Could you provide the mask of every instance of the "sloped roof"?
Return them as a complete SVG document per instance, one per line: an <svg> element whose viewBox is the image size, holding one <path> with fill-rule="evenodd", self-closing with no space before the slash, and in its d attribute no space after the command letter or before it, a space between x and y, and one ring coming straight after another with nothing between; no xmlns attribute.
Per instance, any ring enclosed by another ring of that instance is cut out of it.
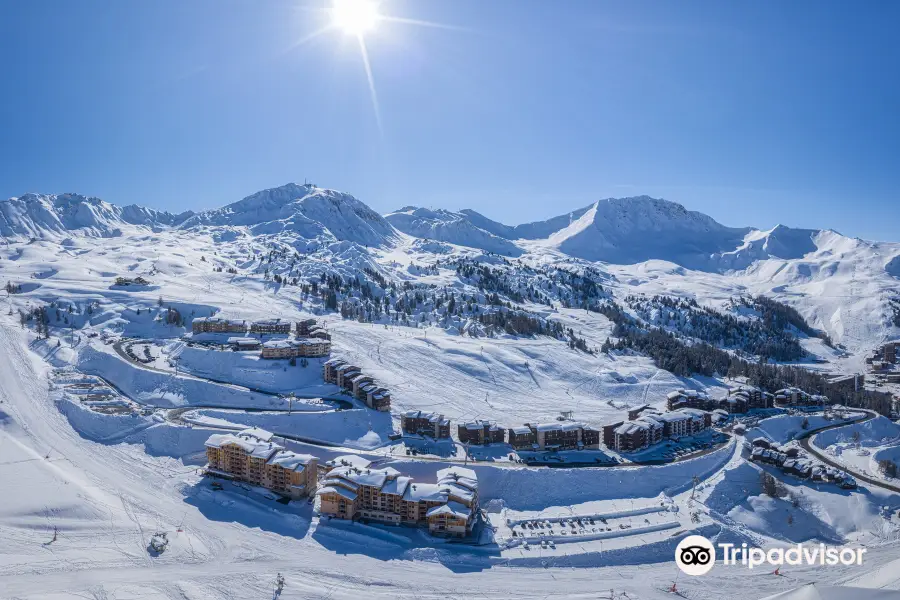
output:
<svg viewBox="0 0 900 600"><path fill-rule="evenodd" d="M426 512L426 517L430 517L443 514L449 514L461 518L468 519L471 514L471 510L467 507L459 503L452 501L450 501L445 504L431 508Z"/></svg>
<svg viewBox="0 0 900 600"><path fill-rule="evenodd" d="M302 471L309 463L316 459L312 455L295 453L287 450L279 451L267 461L270 464L277 465L285 469L296 471Z"/></svg>

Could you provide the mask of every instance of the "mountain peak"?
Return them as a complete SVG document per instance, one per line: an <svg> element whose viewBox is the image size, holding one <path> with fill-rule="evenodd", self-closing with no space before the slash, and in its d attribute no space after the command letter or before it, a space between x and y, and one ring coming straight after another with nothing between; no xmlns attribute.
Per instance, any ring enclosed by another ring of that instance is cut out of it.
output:
<svg viewBox="0 0 900 600"><path fill-rule="evenodd" d="M289 232L307 239L349 241L364 245L392 245L397 233L383 217L352 195L307 184L289 183L281 186L260 191L222 208L197 214L183 223L182 228L210 226L246 227L255 235Z"/></svg>
<svg viewBox="0 0 900 600"><path fill-rule="evenodd" d="M131 225L157 227L176 225L194 213L189 212L178 215L133 205L123 208L94 197L90 197L75 193L50 194L25 193L27 194L0 202L0 235L7 238L58 237L73 233L94 237L110 237L120 235L122 226Z"/></svg>

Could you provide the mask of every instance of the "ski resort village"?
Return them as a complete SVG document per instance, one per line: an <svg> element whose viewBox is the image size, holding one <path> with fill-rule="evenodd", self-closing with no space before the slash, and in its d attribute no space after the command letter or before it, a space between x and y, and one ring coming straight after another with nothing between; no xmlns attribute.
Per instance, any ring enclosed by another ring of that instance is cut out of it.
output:
<svg viewBox="0 0 900 600"><path fill-rule="evenodd" d="M174 214L77 195L25 195L0 202L0 282L5 288L0 323L0 592L2 598L326 598L456 598L759 599L805 585L900 588L900 360L900 244L862 241L828 230L731 228L672 202L643 196L602 200L558 218L512 227L467 210L456 212L407 207L382 216L348 193L291 183L254 194L218 210ZM684 576L672 559L678 544L692 534L731 544L777 550L800 543L866 550L863 566L759 568L719 564L703 577Z"/></svg>

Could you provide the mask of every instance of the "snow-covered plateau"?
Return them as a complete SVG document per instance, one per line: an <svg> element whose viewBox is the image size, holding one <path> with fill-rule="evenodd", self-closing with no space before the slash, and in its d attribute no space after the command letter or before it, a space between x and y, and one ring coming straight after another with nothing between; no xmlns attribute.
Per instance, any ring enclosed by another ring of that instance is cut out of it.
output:
<svg viewBox="0 0 900 600"><path fill-rule="evenodd" d="M647 197L608 199L547 221L509 226L470 210L453 211L406 207L383 216L347 193L288 183L212 211L176 215L136 206L121 207L76 194L23 196L0 202L0 282L8 291L0 315L0 599L271 598L277 573L286 580L279 598L671 598L673 582L682 598L757 599L816 582L825 598L863 597L826 590L826 585L900 590L900 483L877 472L884 461L900 464L900 428L888 418L856 413L846 422L825 411L778 411L747 418L746 437L727 430L727 441L660 465L614 460L606 467L540 468L510 459L511 447L475 452L471 463L458 443L393 438L405 410L438 412L456 423L484 418L505 428L569 418L600 428L644 403L665 412L667 393L687 388L724 398L731 374L679 360L680 352L755 365L776 361L830 376L865 372L867 356L900 333L900 244L864 241L829 230L731 228L674 203ZM327 460L353 452L426 483L447 465L465 462L477 473L485 526L474 540L447 542L419 529L320 518L317 504L276 502L266 491L228 482L217 492L202 474L208 436L255 426L275 432L289 449ZM234 350L224 335L194 335L190 320L211 315L236 320L315 318L331 334L332 356L353 363L391 392L391 412L375 412L322 379L322 360L263 360L257 351ZM867 548L863 566L791 566L779 573L720 564L702 578L682 575L672 558L679 540L694 532L719 541L774 548L804 542ZM860 477L856 490L801 478L749 458L747 441L758 435L781 447L807 447ZM577 535L560 532L542 544L528 524L575 517L584 525ZM680 345L657 352L634 340L652 330ZM155 533L167 533L164 553L147 552ZM767 475L777 479L778 494L768 493Z"/></svg>

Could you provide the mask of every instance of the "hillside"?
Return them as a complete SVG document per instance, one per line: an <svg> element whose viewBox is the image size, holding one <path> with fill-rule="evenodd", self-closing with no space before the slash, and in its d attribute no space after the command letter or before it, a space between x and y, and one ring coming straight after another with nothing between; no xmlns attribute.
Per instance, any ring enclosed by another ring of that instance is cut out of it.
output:
<svg viewBox="0 0 900 600"><path fill-rule="evenodd" d="M133 206L121 208L98 199L74 195L42 196L30 194L0 203L5 235L11 241L39 240L40 246L9 246L5 271L8 280L44 299L67 293L76 282L83 291L94 277L109 283L117 275L184 278L169 295L179 297L178 288L196 279L196 286L213 290L213 281L226 281L237 290L267 290L300 306L317 307L359 320L437 326L460 333L485 335L485 312L496 312L500 330L515 334L540 330L595 350L605 341L553 323L565 323L559 308L597 308L604 297L623 303L628 296L667 295L702 304L702 309L725 310L736 296L768 296L795 309L808 326L847 348L847 355L806 343L778 356L795 357L812 352L818 359L832 362L835 370L858 369L863 354L883 340L897 336L895 300L900 296L896 265L900 257L900 245L851 239L834 232L775 227L769 230L725 227L707 216L673 203L644 196L602 200L581 210L541 222L507 227L468 209L457 212L408 207L383 217L351 195L308 185L291 184L259 192L219 209L178 216ZM98 237L132 239L102 252L78 240ZM92 269L74 269L65 256L94 257ZM137 248L150 243L154 259L140 258ZM199 253L192 256L176 249L187 243ZM65 252L57 257L57 243L65 240ZM516 315L519 325L509 328L509 315ZM448 312L447 304L452 294L456 308Z"/></svg>
<svg viewBox="0 0 900 600"><path fill-rule="evenodd" d="M46 195L27 194L0 202L0 236L20 241L35 238L59 239L70 234L98 237L110 237L122 234L122 229L130 225L146 227L151 229L178 225L194 214L190 211L176 215L134 205L120 207L96 198L73 194Z"/></svg>

